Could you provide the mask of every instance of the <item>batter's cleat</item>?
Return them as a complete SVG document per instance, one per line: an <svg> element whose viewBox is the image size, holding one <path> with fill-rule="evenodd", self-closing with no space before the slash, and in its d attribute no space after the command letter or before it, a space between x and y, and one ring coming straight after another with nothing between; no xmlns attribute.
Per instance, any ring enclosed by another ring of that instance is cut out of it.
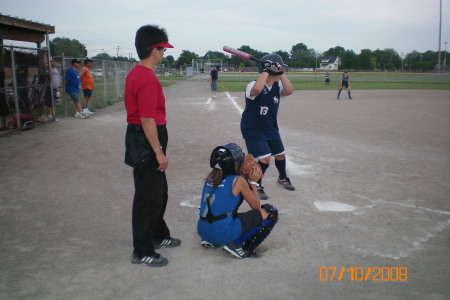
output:
<svg viewBox="0 0 450 300"><path fill-rule="evenodd" d="M243 250L241 245L237 245L232 242L227 244L223 247L223 250L227 252L231 255L239 259L244 258L248 256L248 254L247 252Z"/></svg>
<svg viewBox="0 0 450 300"><path fill-rule="evenodd" d="M201 241L201 246L208 249L215 249L219 247L219 245L214 244L204 240Z"/></svg>
<svg viewBox="0 0 450 300"><path fill-rule="evenodd" d="M267 200L268 198L267 194L264 191L264 187L261 186L257 188L258 193L260 200Z"/></svg>
<svg viewBox="0 0 450 300"><path fill-rule="evenodd" d="M181 240L175 238L169 237L168 238L164 238L161 242L154 242L153 245L155 249L166 248L170 248L177 247L181 244Z"/></svg>
<svg viewBox="0 0 450 300"><path fill-rule="evenodd" d="M291 183L289 178L283 179L278 178L277 182L286 189L292 191L296 190L295 189L295 188Z"/></svg>
<svg viewBox="0 0 450 300"><path fill-rule="evenodd" d="M168 264L168 259L163 257L159 254L155 252L155 255L149 256L139 256L133 253L131 260L132 265L133 264L145 264L150 267L162 267Z"/></svg>

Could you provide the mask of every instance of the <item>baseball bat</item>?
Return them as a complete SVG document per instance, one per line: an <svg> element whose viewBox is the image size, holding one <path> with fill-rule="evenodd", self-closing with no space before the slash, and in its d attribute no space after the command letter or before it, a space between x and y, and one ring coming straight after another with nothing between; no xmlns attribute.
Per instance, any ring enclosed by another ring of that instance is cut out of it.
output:
<svg viewBox="0 0 450 300"><path fill-rule="evenodd" d="M242 58L249 60L253 60L259 62L261 60L253 56L252 55L242 51L226 46L224 46L223 49L223 51L227 52Z"/></svg>

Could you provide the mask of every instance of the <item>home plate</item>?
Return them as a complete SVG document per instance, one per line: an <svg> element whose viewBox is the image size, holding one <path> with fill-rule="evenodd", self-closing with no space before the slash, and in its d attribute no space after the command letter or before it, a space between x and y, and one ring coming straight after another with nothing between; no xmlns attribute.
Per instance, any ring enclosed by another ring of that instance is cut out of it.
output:
<svg viewBox="0 0 450 300"><path fill-rule="evenodd" d="M323 211L331 211L344 212L353 211L357 208L354 206L345 204L333 201L321 200L323 201L315 201L314 204L318 210Z"/></svg>

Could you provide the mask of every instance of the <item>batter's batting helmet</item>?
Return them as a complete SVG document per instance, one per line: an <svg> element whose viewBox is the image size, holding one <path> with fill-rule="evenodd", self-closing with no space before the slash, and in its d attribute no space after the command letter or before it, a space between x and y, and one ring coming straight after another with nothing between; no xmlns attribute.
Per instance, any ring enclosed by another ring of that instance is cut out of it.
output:
<svg viewBox="0 0 450 300"><path fill-rule="evenodd" d="M261 74L262 70L262 64L263 64L267 61L265 60L270 60L273 62L274 62L278 63L284 67L286 67L289 65L284 64L282 59L280 55L276 54L266 54L268 55L264 55L260 60L261 64L259 66L259 71Z"/></svg>

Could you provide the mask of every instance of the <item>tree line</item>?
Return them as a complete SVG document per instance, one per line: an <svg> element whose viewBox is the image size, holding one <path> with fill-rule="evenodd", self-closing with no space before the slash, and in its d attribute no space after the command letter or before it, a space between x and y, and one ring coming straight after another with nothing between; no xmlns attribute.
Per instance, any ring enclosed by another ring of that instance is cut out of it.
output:
<svg viewBox="0 0 450 300"><path fill-rule="evenodd" d="M338 46L329 49L322 53L318 53L314 48L309 48L303 43L299 43L293 45L290 51L279 50L272 52L281 56L284 62L292 68L316 68L320 66L319 56L339 56L340 60L340 69L375 71L391 71L395 70L416 71L422 72L434 70L437 64L438 52L430 50L422 53L415 50L409 53L399 53L395 50L391 48L371 50L367 49L362 49L358 55L353 50ZM256 62L247 60L233 55L228 55L221 51L208 51L202 56L194 52L187 50L183 50L177 60L171 54L163 58L162 64L167 67L174 68L191 65L193 59L220 59L224 64L237 67L256 67ZM87 57L88 55L85 45L74 39L64 38L57 37L50 42L51 52L55 55L61 55L62 52L68 57ZM125 61L135 61L137 59L120 56L115 57L105 53L100 53L90 58L93 59L114 60ZM237 49L246 52L256 57L261 57L269 53L254 49L247 45L243 45ZM441 54L442 59L446 56L446 52L442 51Z"/></svg>

